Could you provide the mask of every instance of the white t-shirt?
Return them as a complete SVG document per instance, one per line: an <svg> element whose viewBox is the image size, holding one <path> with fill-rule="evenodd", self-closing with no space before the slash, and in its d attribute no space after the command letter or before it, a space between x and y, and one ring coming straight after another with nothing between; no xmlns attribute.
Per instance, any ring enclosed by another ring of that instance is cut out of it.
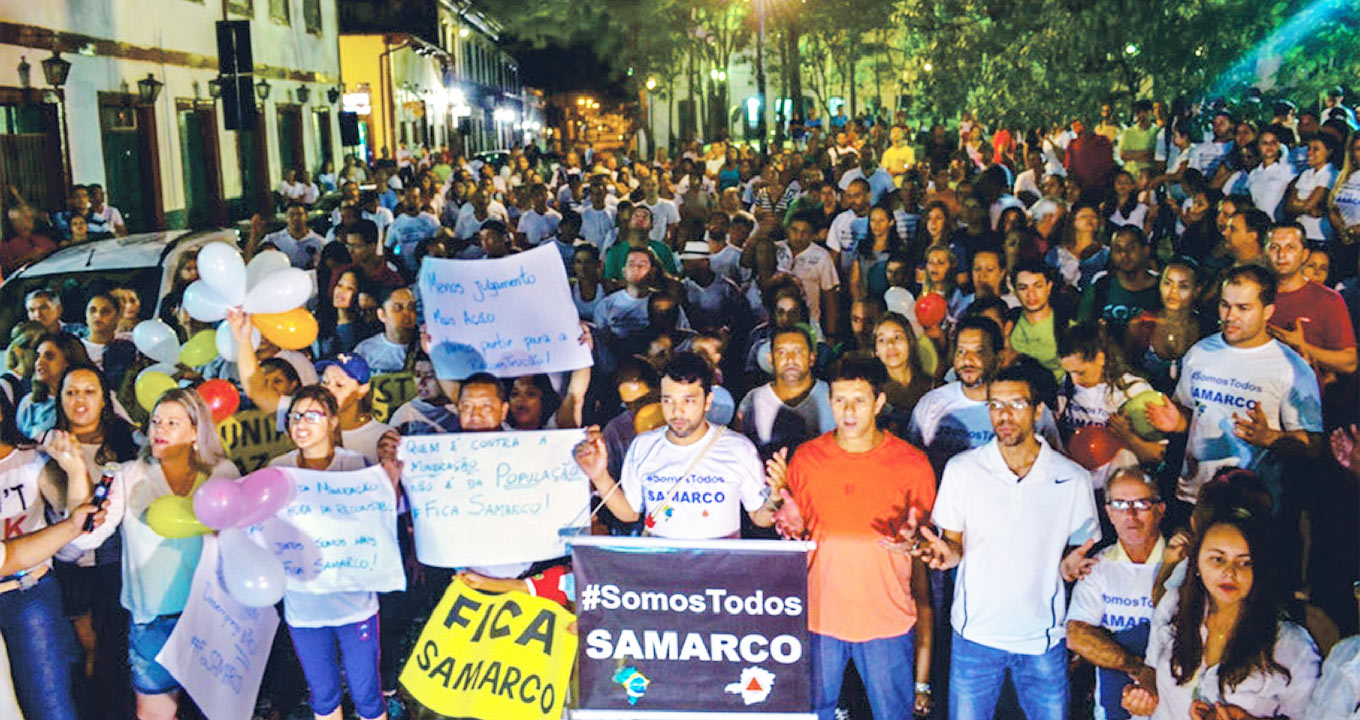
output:
<svg viewBox="0 0 1360 720"><path fill-rule="evenodd" d="M91 362L102 370L103 368L103 359L107 346L104 344L94 342L86 338L81 338L81 341Z"/></svg>
<svg viewBox="0 0 1360 720"><path fill-rule="evenodd" d="M707 287L702 286L689 277L683 279L682 284L686 292L688 315L695 326L701 328L729 326L736 320L735 314L741 303L741 291L733 281L725 277L715 276Z"/></svg>
<svg viewBox="0 0 1360 720"><path fill-rule="evenodd" d="M1266 213L1274 220L1280 219L1280 210L1285 193L1289 184L1295 176L1294 170L1286 158L1282 157L1269 167L1261 163L1248 174L1248 190L1256 207Z"/></svg>
<svg viewBox="0 0 1360 720"><path fill-rule="evenodd" d="M1042 197L1042 192L1037 182L1036 173L1033 169L1026 169L1017 175L1013 188L1013 195L1018 197L1024 192L1030 192L1039 197Z"/></svg>
<svg viewBox="0 0 1360 720"><path fill-rule="evenodd" d="M361 214L363 218L371 221L377 226L379 233L379 244L383 244L385 239L386 229L391 225L394 220L394 216L390 209L383 207L379 205L374 212L363 211Z"/></svg>
<svg viewBox="0 0 1360 720"><path fill-rule="evenodd" d="M1142 229L1145 225L1146 218L1148 211L1148 206L1140 202L1126 215L1121 208L1115 208L1108 218L1110 224L1116 226L1132 226Z"/></svg>
<svg viewBox="0 0 1360 720"><path fill-rule="evenodd" d="M1089 473L1041 440L1039 454L1027 475L1019 479L1006 464L995 441L956 456L946 465L932 514L934 523L944 530L962 532L963 556L956 575L951 621L954 631L973 642L1011 653L1035 655L1047 652L1065 639L1066 600L1059 565L1066 548L1101 536Z"/></svg>
<svg viewBox="0 0 1360 720"><path fill-rule="evenodd" d="M386 339L384 332L379 332L359 342L355 347L353 352L366 360L372 372L377 373L399 372L404 369L409 347L405 345L394 343Z"/></svg>
<svg viewBox="0 0 1360 720"><path fill-rule="evenodd" d="M908 433L908 441L925 451L937 469L941 469L949 459L962 452L982 446L994 439L995 435L986 402L969 398L964 394L962 382L956 381L930 391L921 397L912 412ZM1038 434L1054 447L1061 447L1058 430L1052 413L1045 407L1038 421Z"/></svg>
<svg viewBox="0 0 1360 720"><path fill-rule="evenodd" d="M587 240L603 251L605 244L615 228L615 211L607 206L603 209L598 210L591 206L580 211L581 219L581 237Z"/></svg>
<svg viewBox="0 0 1360 720"><path fill-rule="evenodd" d="M1215 171L1234 147L1233 141L1219 142L1210 139L1202 142L1189 149L1189 167L1196 169L1203 173L1206 179L1211 179Z"/></svg>
<svg viewBox="0 0 1360 720"><path fill-rule="evenodd" d="M1096 556L1099 561L1087 576L1078 581L1073 590L1067 614L1068 622L1077 621L1109 631L1118 642L1124 634L1138 634L1140 626L1151 623L1154 611L1151 595L1156 576L1161 566L1165 543L1160 537L1146 562L1136 563L1131 560L1119 542L1107 547ZM1102 685L1110 671L1098 669L1096 675L1097 685L1095 699L1098 707L1104 696Z"/></svg>
<svg viewBox="0 0 1360 720"><path fill-rule="evenodd" d="M378 464L377 448L379 439L392 428L391 427L372 418L369 422L353 430L341 430L343 447L359 453L371 464Z"/></svg>
<svg viewBox="0 0 1360 720"><path fill-rule="evenodd" d="M842 270L847 270L853 261L853 256L860 243L866 240L869 232L868 221L868 216L857 216L854 211L847 209L838 214L832 221L828 230L826 244L827 249L840 253Z"/></svg>
<svg viewBox="0 0 1360 720"><path fill-rule="evenodd" d="M1158 703L1151 720L1181 720L1190 717L1190 707L1196 697L1210 703L1221 702L1237 706L1253 717L1284 717L1302 720L1310 695L1319 675L1321 660L1318 649L1307 630L1291 622L1280 621L1274 649L1274 660L1290 672L1289 679L1278 673L1253 672L1235 687L1229 686L1227 693L1221 695L1219 685L1219 665L1206 668L1201 664L1195 679L1183 685L1178 684L1171 672L1171 659L1175 638L1175 628L1172 622L1178 603L1178 593L1172 592L1164 596L1155 611L1150 632L1145 662L1156 671ZM1201 626L1202 639L1208 632Z"/></svg>
<svg viewBox="0 0 1360 720"><path fill-rule="evenodd" d="M594 310L594 322L596 326L607 329L620 339L625 339L647 327L648 323L648 296L635 298L624 288L611 293L598 302Z"/></svg>
<svg viewBox="0 0 1360 720"><path fill-rule="evenodd" d="M666 437L668 429L663 427L638 435L630 445L623 461L621 489L630 505L638 512L648 517L647 526L654 535L671 538L706 539L731 537L740 532L742 508L753 513L763 505L767 492L761 460L753 443L745 436L710 423L706 435L692 445L678 446ZM678 477L712 441L712 434L722 433L688 474Z"/></svg>
<svg viewBox="0 0 1360 720"><path fill-rule="evenodd" d="M811 319L815 323L820 324L821 316L821 296L823 291L831 291L839 286L838 276L830 252L818 245L812 244L795 257L786 241L779 241L776 246L776 265L780 271L792 273L800 282L807 302Z"/></svg>
<svg viewBox="0 0 1360 720"><path fill-rule="evenodd" d="M520 216L517 228L519 232L525 235L527 243L532 246L537 246L549 239L556 237L562 217L560 213L548 207L543 215L532 209L527 210Z"/></svg>
<svg viewBox="0 0 1360 720"><path fill-rule="evenodd" d="M359 622L375 615L378 610L378 598L376 592L366 591L336 592L320 594L286 590L284 597L285 621L291 627L334 627ZM369 466L370 462L359 453L345 448L335 448L335 455L326 470L337 472L360 470ZM268 467L299 468L300 451L296 449L268 462Z"/></svg>
<svg viewBox="0 0 1360 720"><path fill-rule="evenodd" d="M1298 197L1302 200L1307 199L1316 188L1323 188L1330 189L1337 179L1337 170L1329 163L1320 168L1316 169L1310 167L1299 174L1295 187ZM1332 229L1329 221L1326 216L1316 217L1306 214L1302 214L1297 217L1298 222L1303 226L1306 232L1306 237L1310 240L1326 240L1332 233Z"/></svg>
<svg viewBox="0 0 1360 720"><path fill-rule="evenodd" d="M287 255L293 267L301 269L310 269L315 267L325 241L323 237L310 230L300 239L295 238L285 228L265 236L261 243L271 243L280 251Z"/></svg>
<svg viewBox="0 0 1360 720"><path fill-rule="evenodd" d="M1349 177L1337 190L1333 199L1343 220L1348 227L1360 224L1360 172L1353 171Z"/></svg>
<svg viewBox="0 0 1360 720"><path fill-rule="evenodd" d="M680 218L678 207L674 201L659 197L655 205L649 205L645 201L638 204L649 209L652 214L652 226L648 237L651 241L664 243L667 229L671 225L678 225Z"/></svg>
<svg viewBox="0 0 1360 720"><path fill-rule="evenodd" d="M1315 372L1300 355L1279 341L1273 340L1255 348L1237 348L1227 344L1221 332L1197 342L1182 359L1181 376L1175 391L1175 399L1183 407L1194 410L1189 426L1186 454L1176 495L1185 502L1196 503L1200 489L1220 468L1233 466L1255 469L1267 454L1265 449L1250 444L1234 435L1233 415L1247 416L1253 408L1260 406L1270 428L1277 430L1322 432L1320 393Z"/></svg>
<svg viewBox="0 0 1360 720"><path fill-rule="evenodd" d="M1101 382L1094 387L1084 387L1072 382L1070 396L1065 388L1059 397L1058 423L1064 437L1069 437L1078 428L1089 426L1106 426L1111 416L1133 397L1153 389L1146 381L1136 375L1126 374L1124 380L1128 387L1123 391ZM1137 457L1128 448L1121 448L1111 460L1092 471L1093 486L1099 490L1104 488L1110 474L1121 467L1137 464Z"/></svg>
<svg viewBox="0 0 1360 720"><path fill-rule="evenodd" d="M730 280L740 288L745 288L751 279L753 274L751 270L740 266L741 249L730 244L724 243L723 247L717 252L710 255L709 261L711 268L715 274Z"/></svg>

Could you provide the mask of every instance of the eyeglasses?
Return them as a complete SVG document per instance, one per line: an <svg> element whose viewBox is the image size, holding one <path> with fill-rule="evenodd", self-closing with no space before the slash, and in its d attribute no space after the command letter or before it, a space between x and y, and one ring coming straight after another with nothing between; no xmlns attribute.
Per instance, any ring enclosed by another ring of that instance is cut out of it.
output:
<svg viewBox="0 0 1360 720"><path fill-rule="evenodd" d="M287 419L290 424L302 422L310 424L315 424L324 421L327 417L325 412L318 410L311 410L303 412L291 412L287 414Z"/></svg>
<svg viewBox="0 0 1360 720"><path fill-rule="evenodd" d="M1161 502L1160 498L1155 497L1130 500L1116 499L1107 500L1106 505L1110 510L1124 512L1132 511L1139 512L1145 512L1152 509Z"/></svg>
<svg viewBox="0 0 1360 720"><path fill-rule="evenodd" d="M1004 400L994 399L986 402L990 410L1000 412L1009 409L1016 411L1022 411L1031 406L1031 400L1020 398L1022 399Z"/></svg>

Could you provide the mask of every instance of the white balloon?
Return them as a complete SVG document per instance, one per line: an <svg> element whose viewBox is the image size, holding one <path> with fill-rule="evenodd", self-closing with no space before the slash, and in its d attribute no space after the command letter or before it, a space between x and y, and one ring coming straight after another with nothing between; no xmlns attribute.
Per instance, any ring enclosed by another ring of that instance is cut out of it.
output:
<svg viewBox="0 0 1360 720"><path fill-rule="evenodd" d="M247 280L246 269L238 248L223 242L213 242L207 244L200 249L197 256L198 271L201 278L226 301L229 306L238 306L242 304L247 290Z"/></svg>
<svg viewBox="0 0 1360 720"><path fill-rule="evenodd" d="M282 597L285 589L286 577L281 561L269 550L255 543L239 529L229 528L219 531L218 540L222 572L221 579L229 594L238 602L248 607L264 607L276 604Z"/></svg>
<svg viewBox="0 0 1360 720"><path fill-rule="evenodd" d="M770 340L764 340L756 347L756 357L759 368L766 374L773 374L773 367L771 355L771 351L772 345Z"/></svg>
<svg viewBox="0 0 1360 720"><path fill-rule="evenodd" d="M279 250L270 249L260 252L246 265L247 283L247 291L253 289L265 278L270 276L279 271L289 268L291 264L287 255Z"/></svg>
<svg viewBox="0 0 1360 720"><path fill-rule="evenodd" d="M884 295L884 300L888 310L906 316L910 316L914 307L914 301L911 293L907 290L903 288L895 286L887 290Z"/></svg>
<svg viewBox="0 0 1360 720"><path fill-rule="evenodd" d="M244 309L247 314L274 313L281 313L300 307L306 303L312 292L311 279L306 271L290 267L271 274L258 286L249 291L244 301Z"/></svg>
<svg viewBox="0 0 1360 720"><path fill-rule="evenodd" d="M230 325L226 320L218 325L215 337L218 353L229 362L237 362L237 346ZM258 349L262 338L260 331L252 326L252 346Z"/></svg>
<svg viewBox="0 0 1360 720"><path fill-rule="evenodd" d="M158 319L141 321L133 330L133 342L137 349L143 354L161 363L173 363L177 361L180 348L179 341L173 330L165 323Z"/></svg>
<svg viewBox="0 0 1360 720"><path fill-rule="evenodd" d="M190 284L185 290L181 304L191 317L202 322L214 322L224 319L230 304L227 299L210 286L205 280L201 279Z"/></svg>

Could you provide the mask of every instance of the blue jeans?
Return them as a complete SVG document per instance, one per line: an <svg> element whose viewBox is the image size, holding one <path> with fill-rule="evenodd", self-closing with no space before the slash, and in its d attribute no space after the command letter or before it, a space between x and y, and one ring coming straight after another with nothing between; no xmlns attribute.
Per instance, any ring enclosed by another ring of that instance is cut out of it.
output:
<svg viewBox="0 0 1360 720"><path fill-rule="evenodd" d="M16 589L0 594L0 631L5 637L17 699L26 717L47 720L77 720L77 709L72 689L72 663L75 657L75 638L70 624L63 612L60 585L55 575L50 572L28 590Z"/></svg>
<svg viewBox="0 0 1360 720"><path fill-rule="evenodd" d="M352 701L358 714L364 718L377 718L385 712L379 668L380 645L378 615L347 625L313 628L289 627L297 656L310 690L312 711L318 715L328 715L340 707L344 682L348 681Z"/></svg>
<svg viewBox="0 0 1360 720"><path fill-rule="evenodd" d="M812 664L813 706L820 720L833 720L847 661L853 659L864 685L875 720L896 720L912 717L914 700L914 630L903 635L862 642L850 642L815 633L809 633Z"/></svg>
<svg viewBox="0 0 1360 720"><path fill-rule="evenodd" d="M1067 653L1065 643L1060 643L1041 655L1028 655L1012 653L971 642L955 632L952 636L952 656L949 681L951 692L949 720L992 720L1006 674L1010 673L1021 707L1027 720L1066 720L1068 697Z"/></svg>

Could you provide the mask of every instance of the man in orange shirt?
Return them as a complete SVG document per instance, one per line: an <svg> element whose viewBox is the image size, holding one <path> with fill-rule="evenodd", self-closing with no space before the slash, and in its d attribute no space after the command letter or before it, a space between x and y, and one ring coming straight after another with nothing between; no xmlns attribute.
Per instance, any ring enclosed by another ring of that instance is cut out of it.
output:
<svg viewBox="0 0 1360 720"><path fill-rule="evenodd" d="M777 516L786 534L807 535L818 544L810 556L808 598L814 708L820 720L833 719L846 663L852 659L864 683L875 720L898 720L930 709L929 683L932 617L925 566L909 556L890 552L885 544L907 521L927 518L935 499L934 473L925 453L878 427L875 420L886 401L883 389L887 374L878 359L847 356L834 364L828 376L836 429L800 446L784 471L782 453L769 463L772 481L788 480L780 492L785 502Z"/></svg>

